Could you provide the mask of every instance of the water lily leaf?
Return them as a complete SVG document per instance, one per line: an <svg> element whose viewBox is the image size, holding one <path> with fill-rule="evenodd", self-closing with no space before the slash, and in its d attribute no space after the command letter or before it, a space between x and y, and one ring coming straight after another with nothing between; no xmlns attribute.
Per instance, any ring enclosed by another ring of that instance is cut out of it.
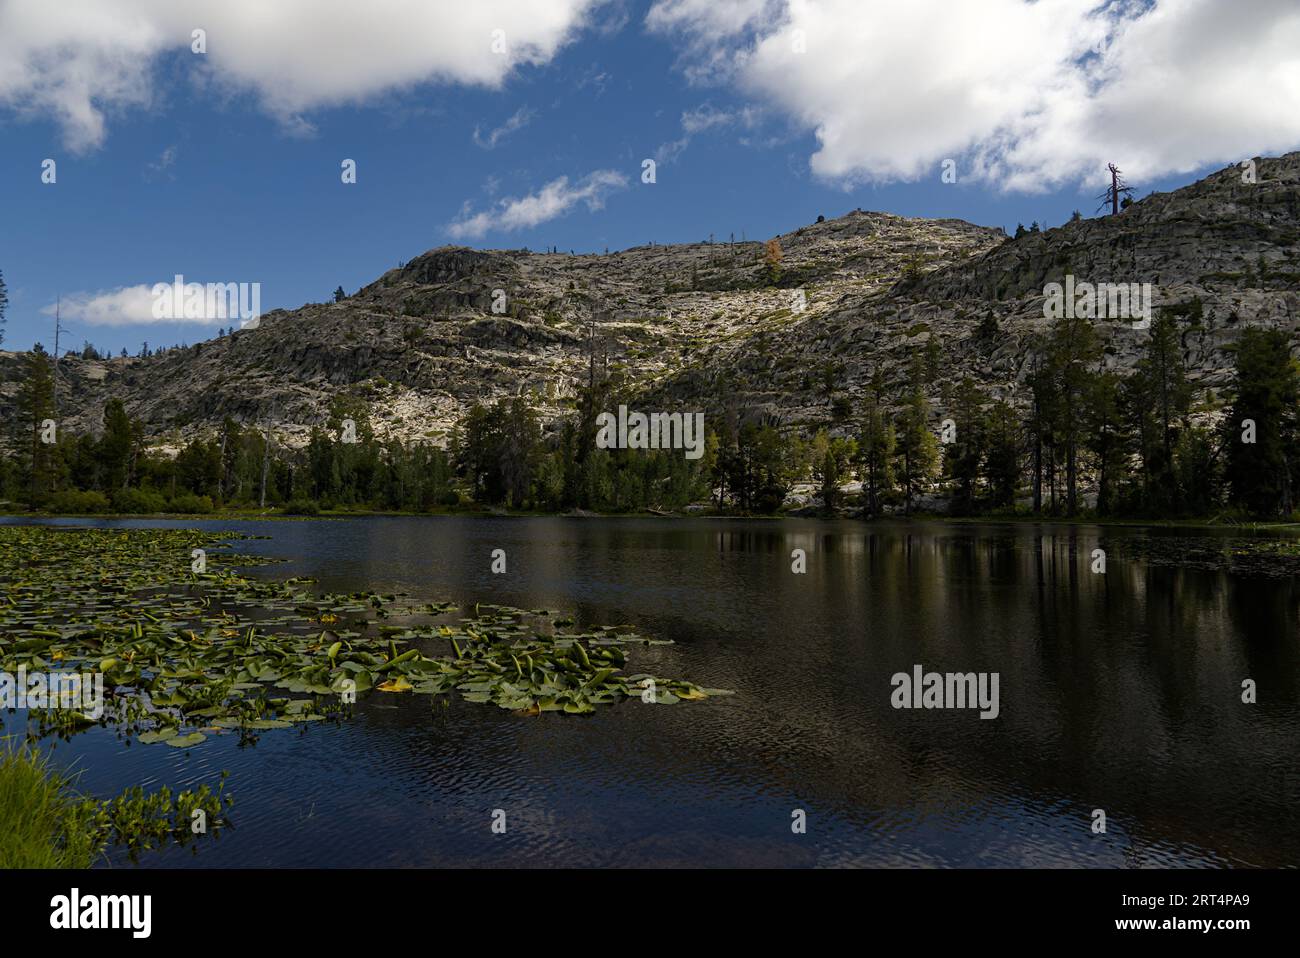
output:
<svg viewBox="0 0 1300 958"><path fill-rule="evenodd" d="M184 736L171 737L165 740L165 744L173 747L182 748L188 748L198 744L206 740L206 736L201 732L196 731Z"/></svg>
<svg viewBox="0 0 1300 958"><path fill-rule="evenodd" d="M141 733L137 736L137 740L143 744L152 744L170 739L177 735L177 729L171 727L155 731L148 731Z"/></svg>
<svg viewBox="0 0 1300 958"><path fill-rule="evenodd" d="M616 670L612 668L602 668L583 684L582 689L593 688L602 685Z"/></svg>
<svg viewBox="0 0 1300 958"><path fill-rule="evenodd" d="M243 703L273 687L299 694L331 695L374 688L438 695L460 688L465 698L532 715L549 710L581 715L643 690L621 673L629 645L669 643L637 634L632 626L599 627L580 634L548 634L540 618L568 627L575 621L548 610L482 604L455 623L390 626L382 621L389 612L402 616L459 614L461 607L451 602L396 607L396 593L311 594L300 577L277 582L248 576L234 566L254 566L282 560L234 554L229 543L247 536L182 529L113 529L0 526L0 580L6 584L0 604L0 668L44 668L49 660L67 667L103 670L115 691L105 721L135 724L157 709L182 708L187 720L212 720L211 728L278 728L320 719L312 700L263 699L251 712ZM694 701L724 692L656 678L660 702ZM209 571L199 577L185 575L182 589L176 590L176 559L197 546L209 549ZM412 645L399 653L400 645L433 638L449 639L452 653L434 657ZM190 738L169 727L140 734L143 743ZM64 725L90 724L88 719L64 713ZM37 557L42 582L34 585L30 557Z"/></svg>
<svg viewBox="0 0 1300 958"><path fill-rule="evenodd" d="M185 714L190 717L209 717L218 716L224 714L226 710L221 706L209 706L209 707L187 710Z"/></svg>

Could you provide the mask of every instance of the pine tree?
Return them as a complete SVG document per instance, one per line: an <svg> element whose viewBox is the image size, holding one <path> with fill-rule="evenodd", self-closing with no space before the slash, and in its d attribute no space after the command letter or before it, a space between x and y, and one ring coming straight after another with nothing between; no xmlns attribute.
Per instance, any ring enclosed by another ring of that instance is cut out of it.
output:
<svg viewBox="0 0 1300 958"><path fill-rule="evenodd" d="M1078 511L1078 493L1079 453L1083 435L1082 418L1096 373L1091 366L1101 357L1101 347L1091 320L1064 317L1054 326L1049 354L1050 366L1057 382L1058 418L1052 433L1059 438L1065 460L1066 482L1066 513L1074 517Z"/></svg>
<svg viewBox="0 0 1300 958"><path fill-rule="evenodd" d="M985 424L982 411L983 397L971 377L964 377L957 387L953 399L953 421L956 427L954 441L945 446L944 468L957 487L953 502L953 510L959 514L969 514L975 511L978 483L980 479L985 439Z"/></svg>
<svg viewBox="0 0 1300 958"><path fill-rule="evenodd" d="M1028 380L1033 396L1029 427L1033 444L1034 512L1042 509L1042 487L1045 467L1052 512L1056 513L1058 469L1063 466L1065 474L1066 512L1073 517L1078 511L1079 454L1083 441L1083 414L1096 372L1091 366L1101 357L1101 348L1091 321L1083 318L1062 317L1054 324L1046 341L1035 346L1031 370Z"/></svg>
<svg viewBox="0 0 1300 958"><path fill-rule="evenodd" d="M120 398L111 398L105 405L103 420L104 432L98 443L97 456L106 488L110 490L125 488L128 483L133 442L131 421Z"/></svg>
<svg viewBox="0 0 1300 958"><path fill-rule="evenodd" d="M938 463L938 442L929 427L929 405L921 388L913 388L901 414L897 431L896 451L899 481L904 494L904 512L910 514L912 500L926 483L934 478Z"/></svg>
<svg viewBox="0 0 1300 958"><path fill-rule="evenodd" d="M854 441L836 437L830 437L825 428L821 428L815 436L810 447L813 478L818 483L823 502L823 510L829 514L837 507L839 496L839 488L850 463L857 456L857 446Z"/></svg>
<svg viewBox="0 0 1300 958"><path fill-rule="evenodd" d="M1225 424L1228 454L1227 471L1231 503L1252 515L1269 518L1289 515L1294 508L1295 448L1300 435L1297 425L1297 403L1300 398L1300 371L1290 355L1288 337L1282 330L1247 328L1237 345L1231 414ZM1253 424L1253 437L1248 434L1249 424Z"/></svg>
<svg viewBox="0 0 1300 958"><path fill-rule="evenodd" d="M1035 515L1041 514L1043 501L1044 452L1051 447L1051 426L1055 402L1055 385L1044 360L1041 340L1036 337L1031 346L1031 366L1027 381L1031 391L1032 401L1027 427L1031 443L1032 510Z"/></svg>
<svg viewBox="0 0 1300 958"><path fill-rule="evenodd" d="M989 505L995 508L1013 507L1021 472L1020 450L1021 446L1020 431L1015 409L1006 401L997 401L986 414L983 439L985 462L985 476L987 484Z"/></svg>
<svg viewBox="0 0 1300 958"><path fill-rule="evenodd" d="M1222 470L1220 452L1221 445L1213 430L1208 426L1188 423L1180 432L1174 452L1176 479L1180 493L1182 510L1186 515L1197 516L1211 515L1220 499Z"/></svg>
<svg viewBox="0 0 1300 958"><path fill-rule="evenodd" d="M37 502L52 490L54 477L54 445L43 441L44 423L54 418L54 385L50 358L41 345L37 344L26 356L24 375L16 397L18 437L24 460L22 466L26 473L26 486L31 502Z"/></svg>
<svg viewBox="0 0 1300 958"><path fill-rule="evenodd" d="M1116 506L1116 492L1122 480L1129 454L1131 437L1123 411L1121 381L1115 373L1103 372L1092 381L1084 412L1084 444L1093 457L1097 475L1096 513L1103 516L1113 514Z"/></svg>
<svg viewBox="0 0 1300 958"><path fill-rule="evenodd" d="M881 497L892 490L894 483L893 462L896 446L895 428L887 420L882 403L883 376L878 369L873 376L868 392L867 403L862 423L858 451L858 461L862 478L866 512L873 517L881 513Z"/></svg>
<svg viewBox="0 0 1300 958"><path fill-rule="evenodd" d="M1138 452L1142 466L1142 508L1147 515L1170 515L1181 511L1181 497L1175 475L1174 450L1178 440L1178 432L1190 409L1191 391L1187 382L1181 354L1181 343L1174 317L1163 311L1153 320L1150 337L1126 390L1130 421L1137 436Z"/></svg>

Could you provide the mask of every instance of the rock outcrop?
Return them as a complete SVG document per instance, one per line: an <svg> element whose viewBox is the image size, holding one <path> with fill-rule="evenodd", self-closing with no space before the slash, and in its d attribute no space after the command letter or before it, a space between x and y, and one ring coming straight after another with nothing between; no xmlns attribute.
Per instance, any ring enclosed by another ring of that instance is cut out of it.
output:
<svg viewBox="0 0 1300 958"><path fill-rule="evenodd" d="M858 210L782 235L780 275L773 284L761 242L733 240L639 247L595 256L439 247L391 271L343 301L266 314L256 328L144 359L60 360L61 417L74 430L97 430L104 400L119 395L160 442L212 429L227 415L244 422L273 420L285 441L302 441L341 390L369 397L379 434L441 441L470 404L506 395L526 394L551 422L566 412L592 361L622 375L650 408L727 409L792 425L835 423L849 429L857 398L876 369L897 384L915 353L936 337L941 381L973 375L991 395L1022 399L1031 343L1050 325L1043 312L1044 287L1071 274L1083 283L1151 283L1155 308L1172 309L1180 318L1184 356L1194 384L1220 390L1231 379L1231 346L1247 324L1279 326L1294 335L1300 318L1300 153L1257 161L1254 184L1233 166L1178 191L1146 197L1115 216L1085 219L1013 240L1000 231L955 220L916 219ZM1124 371L1135 363L1146 333L1125 321L1097 320L1107 365ZM12 412L20 357L0 352L0 415Z"/></svg>

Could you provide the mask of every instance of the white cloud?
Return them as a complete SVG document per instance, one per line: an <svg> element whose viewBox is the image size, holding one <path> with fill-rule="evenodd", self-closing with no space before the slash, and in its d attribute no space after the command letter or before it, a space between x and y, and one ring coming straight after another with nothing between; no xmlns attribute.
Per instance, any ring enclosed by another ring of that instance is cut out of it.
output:
<svg viewBox="0 0 1300 958"><path fill-rule="evenodd" d="M482 148L490 150L495 148L500 140L526 126L535 115L535 111L522 106L500 126L490 131L486 136L482 136L480 127L476 126L473 135L473 142Z"/></svg>
<svg viewBox="0 0 1300 958"><path fill-rule="evenodd" d="M694 80L731 83L778 108L818 138L809 164L818 177L847 184L936 176L943 158L962 158L957 174L1028 192L1080 181L1098 182L1107 161L1116 161L1136 184L1158 176L1300 147L1300 6L1292 0L1123 0L1105 5L1098 0L907 0L657 0L646 18L649 29L684 39L684 68Z"/></svg>
<svg viewBox="0 0 1300 958"><path fill-rule="evenodd" d="M605 91L607 86L612 79L612 75L597 64L593 63L578 79L574 84L574 90L581 91L590 88L595 90L595 95L600 97Z"/></svg>
<svg viewBox="0 0 1300 958"><path fill-rule="evenodd" d="M682 129L688 134L695 134L719 127L726 127L738 122L751 126L755 115L753 110L749 108L736 112L731 112L717 109L710 104L705 104L695 110L685 111L681 118Z"/></svg>
<svg viewBox="0 0 1300 958"><path fill-rule="evenodd" d="M471 3L431 3L426 0L141 0L58 0L5 0L0 5L0 104L28 115L52 115L62 125L66 146L79 152L100 146L106 134L105 115L113 110L148 106L153 100L152 67L162 53L182 52L216 85L255 95L266 110L293 129L310 128L301 114L316 108L362 101L382 93L430 81L498 87L520 66L548 63L605 0L475 0ZM190 54L192 30L206 30L207 54ZM492 52L496 30L503 31L504 53Z"/></svg>
<svg viewBox="0 0 1300 958"><path fill-rule="evenodd" d="M748 106L736 111L719 110L710 104L706 103L693 110L684 111L681 116L682 137L661 144L657 149L654 157L657 163L663 164L675 161L687 148L696 135L716 129L722 129L738 125L748 129L755 127L759 120L759 110Z"/></svg>
<svg viewBox="0 0 1300 958"><path fill-rule="evenodd" d="M177 146L173 144L164 149L157 162L146 163L146 179L153 180L164 176L174 181L175 175L171 171L175 163L178 150Z"/></svg>
<svg viewBox="0 0 1300 958"><path fill-rule="evenodd" d="M478 238L493 230L506 232L530 228L563 215L578 203L584 203L592 211L603 208L605 198L610 192L627 187L627 177L614 170L598 170L589 174L576 184L570 185L568 177L560 177L548 183L536 193L519 198L500 200L493 209L471 214L467 205L460 217L447 226L449 234L457 239Z"/></svg>
<svg viewBox="0 0 1300 958"><path fill-rule="evenodd" d="M656 0L647 15L646 24L654 32L678 34L687 41L684 57L684 67L688 76L695 80L721 80L731 72L734 50L730 47L738 36L749 34L758 24L775 22L780 17L781 0Z"/></svg>
<svg viewBox="0 0 1300 958"><path fill-rule="evenodd" d="M59 307L60 318L100 326L124 326L159 322L153 315L153 298L149 284L91 293L76 293L63 297ZM41 309L45 315L54 315L56 306L51 305Z"/></svg>
<svg viewBox="0 0 1300 958"><path fill-rule="evenodd" d="M230 299L224 294L225 284L213 293L214 299L208 299L207 286L197 301L204 305L185 316L185 296L191 295L188 286L181 299L175 301L171 295L172 287L169 282L158 286L167 286L165 304L157 310L164 315L155 315L155 305L160 299L154 295L155 285L137 285L92 293L82 292L63 296L57 308L62 320L97 326L113 327L167 323L187 323L201 325L222 325L230 321L239 322L238 308L241 302L252 302L251 292L244 292L244 299ZM54 304L41 309L43 314L53 316L57 310Z"/></svg>
<svg viewBox="0 0 1300 958"><path fill-rule="evenodd" d="M689 146L690 139L687 135L681 138L663 143L655 151L654 159L656 163L662 165L674 162Z"/></svg>

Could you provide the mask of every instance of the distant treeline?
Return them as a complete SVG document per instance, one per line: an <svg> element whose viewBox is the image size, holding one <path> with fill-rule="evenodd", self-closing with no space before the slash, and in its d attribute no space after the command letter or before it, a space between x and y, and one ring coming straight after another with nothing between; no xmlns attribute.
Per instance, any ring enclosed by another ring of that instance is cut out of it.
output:
<svg viewBox="0 0 1300 958"><path fill-rule="evenodd" d="M377 439L365 400L349 393L334 398L326 423L313 429L306 447L288 448L262 427L226 419L214 437L190 439L175 457L146 449L144 430L116 397L106 402L99 436L48 432L55 408L50 358L38 347L26 356L9 453L0 462L0 490L7 501L56 512L203 512L232 507L281 507L293 513L338 509L424 511L486 506L554 512L582 509L602 512L675 511L697 503L740 514L771 514L781 509L797 482L813 482L825 512L858 505L866 515L913 510L942 495L955 515L1004 514L1017 510L1064 516L1204 517L1223 514L1257 518L1290 517L1296 510L1299 371L1283 331L1245 328L1236 347L1233 379L1224 396L1193 390L1183 366L1178 317L1167 312L1154 319L1135 371L1125 377L1107 369L1092 320L1062 318L1031 350L1027 402L991 401L971 378L940 381L936 349L920 352L901 381L890 385L878 371L861 396L857 429L844 429L842 408L827 425L800 433L748 418L736 408L710 418L703 456L687 460L682 451L597 448L597 415L636 400L618 377L593 378L579 393L571 413L547 430L522 396L472 407L443 445ZM841 489L856 479L862 492L849 496Z"/></svg>

